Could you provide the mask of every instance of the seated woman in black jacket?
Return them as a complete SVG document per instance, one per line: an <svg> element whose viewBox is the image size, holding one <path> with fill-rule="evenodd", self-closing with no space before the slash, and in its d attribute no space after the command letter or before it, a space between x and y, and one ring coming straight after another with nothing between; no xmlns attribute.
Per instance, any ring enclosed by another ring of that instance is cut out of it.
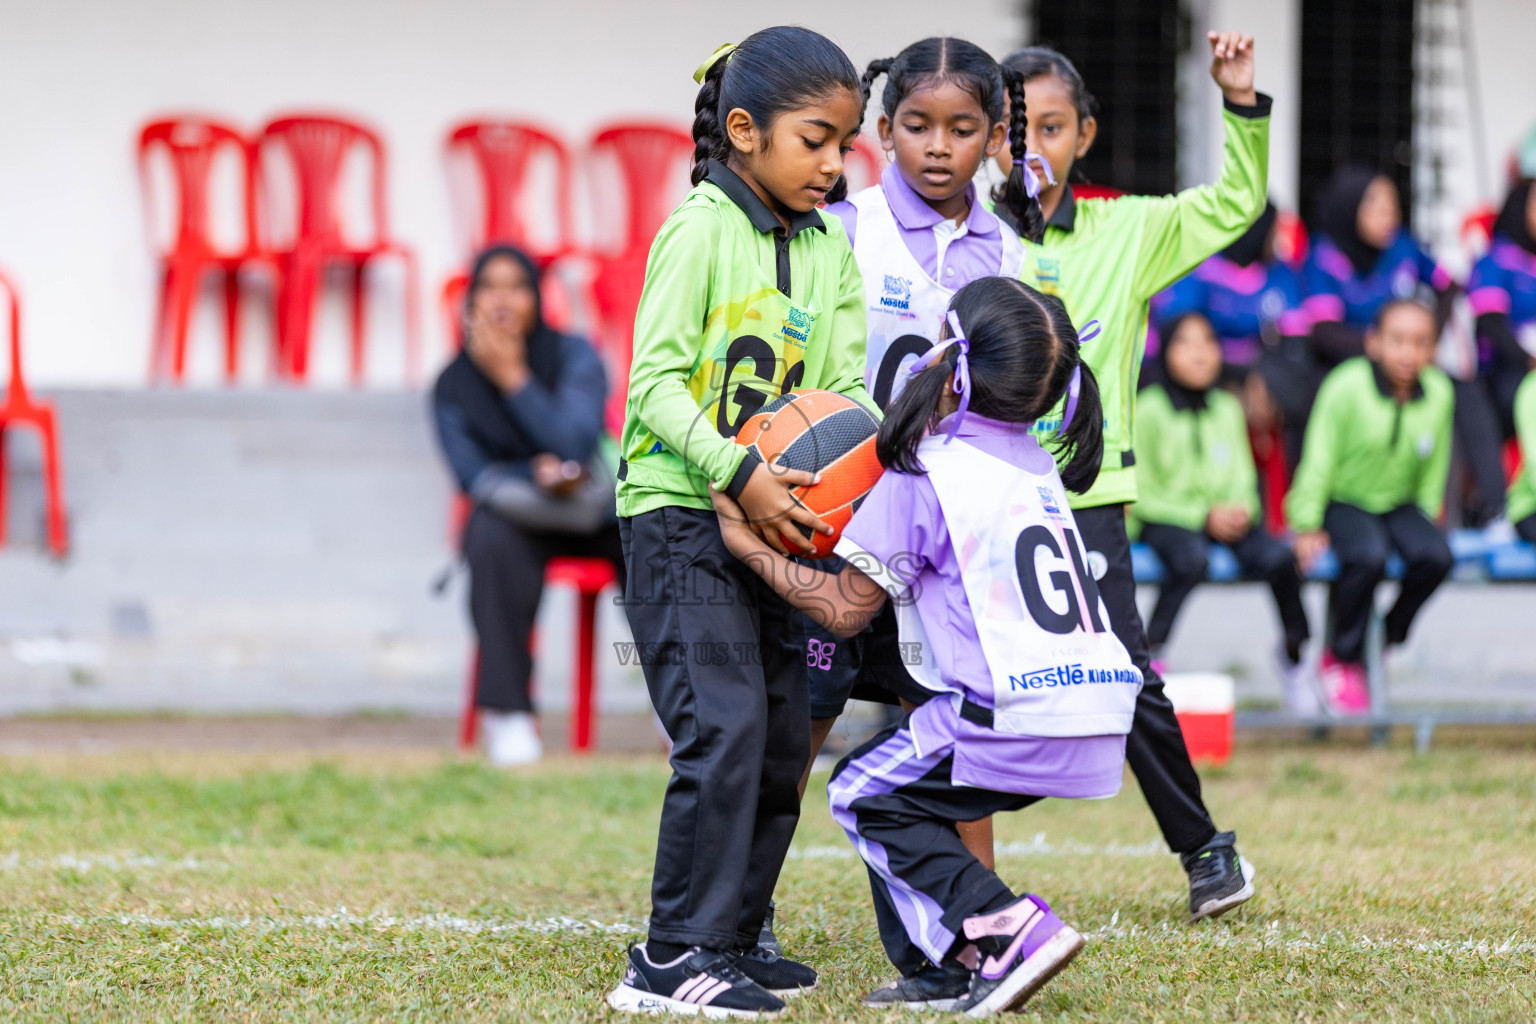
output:
<svg viewBox="0 0 1536 1024"><path fill-rule="evenodd" d="M530 637L541 596L545 564L553 556L609 557L622 579L623 562L614 504L614 480L601 454L607 381L602 361L587 340L558 333L544 323L540 310L539 271L530 258L516 248L497 246L482 252L475 262L466 296L461 351L439 376L433 391L433 411L440 444L459 487L475 504L463 531L462 548L470 570L470 613L479 642L478 699L490 760L500 766L528 763L542 756L528 688L532 669Z"/></svg>

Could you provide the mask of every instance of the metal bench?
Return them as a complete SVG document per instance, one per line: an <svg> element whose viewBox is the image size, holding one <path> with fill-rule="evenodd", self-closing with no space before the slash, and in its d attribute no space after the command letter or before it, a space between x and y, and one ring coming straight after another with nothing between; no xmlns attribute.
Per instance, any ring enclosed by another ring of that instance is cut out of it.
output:
<svg viewBox="0 0 1536 1024"><path fill-rule="evenodd" d="M1384 744L1393 726L1412 726L1415 731L1415 747L1421 751L1428 749L1436 725L1487 725L1536 724L1536 712L1467 711L1426 709L1396 712L1389 707L1382 664L1384 625L1379 612L1373 614L1366 650L1366 665L1372 711L1368 714L1343 718L1326 715L1315 717L1299 716L1283 711L1237 711L1235 718L1236 728L1304 727L1324 735L1333 726L1361 726L1369 728L1372 744ZM1536 546L1520 541L1491 545L1478 530L1452 531L1447 538L1456 562L1450 578L1461 583L1536 583ZM1248 581L1230 549L1214 543L1209 548L1206 582L1223 584ZM1164 566L1149 546L1139 543L1132 545L1132 572L1138 584L1160 584L1165 576ZM1338 561L1331 550L1321 557L1306 578L1309 582L1332 582L1338 575ZM1403 565L1395 553L1388 558L1387 578L1401 579Z"/></svg>

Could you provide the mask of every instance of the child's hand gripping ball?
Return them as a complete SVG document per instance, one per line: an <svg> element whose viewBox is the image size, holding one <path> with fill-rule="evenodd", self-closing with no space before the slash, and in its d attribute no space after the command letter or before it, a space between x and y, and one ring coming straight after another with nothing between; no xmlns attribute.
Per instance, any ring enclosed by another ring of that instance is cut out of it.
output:
<svg viewBox="0 0 1536 1024"><path fill-rule="evenodd" d="M801 532L815 544L815 558L830 556L842 530L883 471L875 452L879 420L870 410L843 395L823 390L793 391L772 401L746 421L735 440L749 448L771 467L820 472L820 483L791 489L792 497L834 529L833 534L813 534L802 525Z"/></svg>

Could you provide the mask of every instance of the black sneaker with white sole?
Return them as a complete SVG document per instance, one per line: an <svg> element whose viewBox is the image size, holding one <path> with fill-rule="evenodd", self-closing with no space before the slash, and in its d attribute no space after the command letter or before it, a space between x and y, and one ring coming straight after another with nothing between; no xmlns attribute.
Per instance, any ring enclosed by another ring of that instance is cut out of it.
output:
<svg viewBox="0 0 1536 1024"><path fill-rule="evenodd" d="M1235 832L1223 832L1215 835L1207 844L1192 852L1181 855L1181 861L1189 877L1190 891L1189 906L1192 923L1203 919L1217 917L1251 898L1255 892L1252 880L1254 873L1252 865L1240 856L1235 848Z"/></svg>
<svg viewBox="0 0 1536 1024"><path fill-rule="evenodd" d="M649 960L644 943L631 947L623 982L607 997L608 1006L627 1013L699 1015L714 1019L775 1016L785 1008L785 1003L755 982L736 966L736 957L724 952L692 947L681 956L667 963L656 964Z"/></svg>
<svg viewBox="0 0 1536 1024"><path fill-rule="evenodd" d="M760 943L755 947L731 952L735 966L750 979L779 998L788 998L816 988L819 973L808 965L790 959Z"/></svg>
<svg viewBox="0 0 1536 1024"><path fill-rule="evenodd" d="M955 1009L958 1003L970 994L971 971L959 963L944 966L927 965L915 973L900 978L872 991L864 997L863 1004L868 1007L887 1009L914 1009L947 1012Z"/></svg>

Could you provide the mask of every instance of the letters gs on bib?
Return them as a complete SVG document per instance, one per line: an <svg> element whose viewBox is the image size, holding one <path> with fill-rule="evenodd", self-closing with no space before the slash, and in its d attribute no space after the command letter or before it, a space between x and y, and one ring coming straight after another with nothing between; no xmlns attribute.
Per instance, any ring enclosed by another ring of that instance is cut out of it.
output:
<svg viewBox="0 0 1536 1024"><path fill-rule="evenodd" d="M801 384L805 373L805 361L797 362L780 376L780 360L766 340L745 333L731 340L724 363L722 388L716 416L716 428L723 437L734 438L746 423L769 399L786 394ZM739 381L733 380L737 367L751 362L753 375ZM733 419L730 415L730 405L734 401L739 411ZM754 381L760 381L768 387L768 392L753 386Z"/></svg>

